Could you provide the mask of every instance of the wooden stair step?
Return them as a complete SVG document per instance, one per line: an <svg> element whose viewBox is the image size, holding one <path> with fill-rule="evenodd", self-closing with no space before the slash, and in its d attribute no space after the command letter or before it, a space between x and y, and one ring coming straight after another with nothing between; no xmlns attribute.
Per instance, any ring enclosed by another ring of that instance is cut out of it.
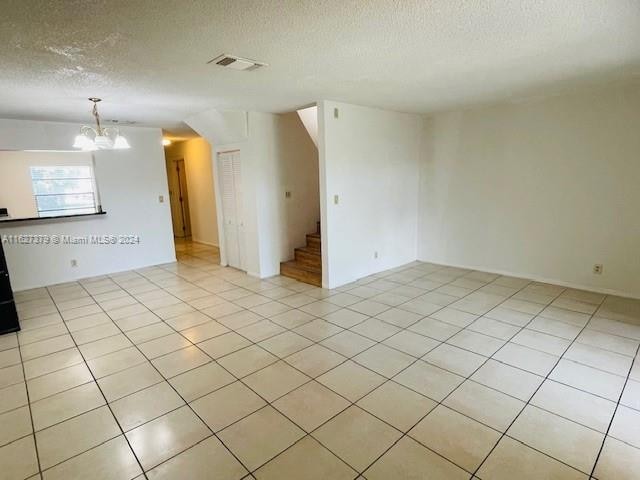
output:
<svg viewBox="0 0 640 480"><path fill-rule="evenodd" d="M312 248L314 248L318 250L321 250L321 238L320 234L316 233L312 233L314 234L308 234L306 235L307 247Z"/></svg>
<svg viewBox="0 0 640 480"><path fill-rule="evenodd" d="M294 260L281 263L280 274L287 277L295 279L302 282L321 287L322 285L322 273L320 268L308 266Z"/></svg>
<svg viewBox="0 0 640 480"><path fill-rule="evenodd" d="M322 262L321 251L318 249L306 247L299 247L294 250L295 258L296 261L304 265L310 266L316 268L321 269Z"/></svg>

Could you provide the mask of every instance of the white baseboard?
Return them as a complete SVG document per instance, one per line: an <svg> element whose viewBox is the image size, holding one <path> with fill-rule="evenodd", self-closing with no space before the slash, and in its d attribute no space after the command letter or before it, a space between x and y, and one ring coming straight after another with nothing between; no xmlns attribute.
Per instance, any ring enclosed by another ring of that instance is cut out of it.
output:
<svg viewBox="0 0 640 480"><path fill-rule="evenodd" d="M21 285L13 289L14 292L17 292L29 290L65 283L78 281L86 279L106 275L110 275L142 269L159 265L174 263L177 261L175 254L173 257L169 257L166 261L147 263L136 265L129 268L112 270L110 269L101 270L100 272L95 272L91 274L82 274L66 276L60 279L55 284L47 283L34 283L26 285Z"/></svg>
<svg viewBox="0 0 640 480"><path fill-rule="evenodd" d="M617 290L580 284L533 274L501 270L483 266L446 263L428 259L418 259L418 261L431 263L444 266L458 268L467 269L507 276L522 278L538 282L552 284L570 288L623 297L636 299L640 299L640 294Z"/></svg>

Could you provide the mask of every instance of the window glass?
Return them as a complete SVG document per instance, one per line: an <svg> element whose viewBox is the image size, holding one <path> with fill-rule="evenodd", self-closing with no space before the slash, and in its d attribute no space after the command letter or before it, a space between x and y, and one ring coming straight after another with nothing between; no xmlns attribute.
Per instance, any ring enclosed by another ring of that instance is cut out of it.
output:
<svg viewBox="0 0 640 480"><path fill-rule="evenodd" d="M96 213L96 206L92 170L90 166L47 166L43 167L30 167L33 190L39 216L55 216L88 213Z"/></svg>

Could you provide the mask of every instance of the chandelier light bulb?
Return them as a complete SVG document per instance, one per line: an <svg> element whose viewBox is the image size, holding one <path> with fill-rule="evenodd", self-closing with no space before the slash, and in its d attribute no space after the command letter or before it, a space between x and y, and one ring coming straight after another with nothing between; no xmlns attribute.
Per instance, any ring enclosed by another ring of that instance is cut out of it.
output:
<svg viewBox="0 0 640 480"><path fill-rule="evenodd" d="M130 147L129 143L125 137L119 134L118 134L115 139L113 146L114 149L129 149Z"/></svg>
<svg viewBox="0 0 640 480"><path fill-rule="evenodd" d="M113 141L105 135L97 135L94 139L95 146L99 148L97 149L112 149L113 147Z"/></svg>
<svg viewBox="0 0 640 480"><path fill-rule="evenodd" d="M93 151L98 150L98 148L93 140L89 139L86 140L88 140L87 142L82 148L83 151Z"/></svg>
<svg viewBox="0 0 640 480"><path fill-rule="evenodd" d="M92 142L87 136L83 134L80 134L75 137L74 145L73 143L73 148L84 149Z"/></svg>

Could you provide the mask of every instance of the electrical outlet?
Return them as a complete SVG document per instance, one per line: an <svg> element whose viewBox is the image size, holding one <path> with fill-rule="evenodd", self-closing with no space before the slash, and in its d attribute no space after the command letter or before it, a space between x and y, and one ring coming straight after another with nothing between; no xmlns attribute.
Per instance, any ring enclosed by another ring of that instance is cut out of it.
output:
<svg viewBox="0 0 640 480"><path fill-rule="evenodd" d="M334 108L334 118L338 119L339 117L339 110L338 108Z"/></svg>
<svg viewBox="0 0 640 480"><path fill-rule="evenodd" d="M74 268L78 266L78 264L77 260L73 259L72 259L70 263L71 263L71 267L75 267Z"/></svg>
<svg viewBox="0 0 640 480"><path fill-rule="evenodd" d="M601 275L603 272L603 265L601 264L594 264L593 269L593 273L599 275Z"/></svg>
<svg viewBox="0 0 640 480"><path fill-rule="evenodd" d="M379 256L377 251L375 251L374 254L374 259L377 259L378 257Z"/></svg>
<svg viewBox="0 0 640 480"><path fill-rule="evenodd" d="M291 193L290 191L286 191L285 194L285 198L291 198Z"/></svg>

